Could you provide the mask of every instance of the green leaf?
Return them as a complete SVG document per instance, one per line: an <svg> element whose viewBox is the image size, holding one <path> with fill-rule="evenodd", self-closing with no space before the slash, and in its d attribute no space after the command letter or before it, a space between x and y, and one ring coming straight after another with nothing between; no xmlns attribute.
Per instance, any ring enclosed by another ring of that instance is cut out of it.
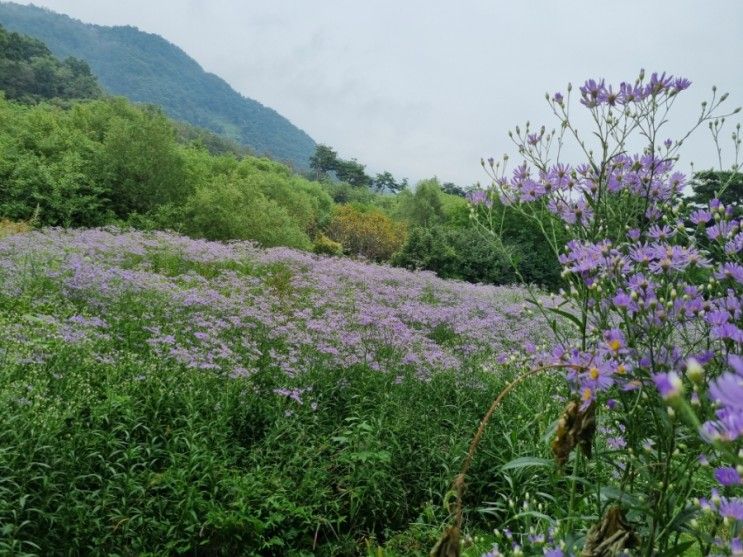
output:
<svg viewBox="0 0 743 557"><path fill-rule="evenodd" d="M582 327L582 323L578 317L564 310L562 310L556 307L550 307L541 305L544 309L553 313L569 320L579 327ZM527 297L525 301L536 306L540 306L539 302L528 298Z"/></svg>
<svg viewBox="0 0 743 557"><path fill-rule="evenodd" d="M535 466L540 467L545 467L552 466L553 461L548 459L533 457L519 457L501 466L501 471L516 469L518 469Z"/></svg>
<svg viewBox="0 0 743 557"><path fill-rule="evenodd" d="M680 544L675 547L670 549L663 553L658 555L658 557L672 557L684 554L686 550L692 547L696 543L693 541L689 541Z"/></svg>
<svg viewBox="0 0 743 557"><path fill-rule="evenodd" d="M637 498L612 486L601 486L599 489L600 497L605 500L614 500L626 503L634 507L642 507L642 505Z"/></svg>

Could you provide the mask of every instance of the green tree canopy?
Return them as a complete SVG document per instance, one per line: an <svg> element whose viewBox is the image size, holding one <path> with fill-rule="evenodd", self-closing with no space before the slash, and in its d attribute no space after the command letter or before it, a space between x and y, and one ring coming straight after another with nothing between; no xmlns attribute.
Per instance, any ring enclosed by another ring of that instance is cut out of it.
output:
<svg viewBox="0 0 743 557"><path fill-rule="evenodd" d="M326 177L329 172L336 170L338 163L337 153L329 146L322 144L318 144L316 147L315 152L310 158L310 168L315 171L317 180L319 180Z"/></svg>
<svg viewBox="0 0 743 557"><path fill-rule="evenodd" d="M690 183L693 192L690 197L690 200L697 205L706 205L712 199L716 197L725 205L732 205L739 208L743 206L743 173L739 172L707 170L695 173Z"/></svg>
<svg viewBox="0 0 743 557"><path fill-rule="evenodd" d="M93 98L101 95L101 91L87 64L82 60L71 58L61 61L54 57L47 47L41 41L16 33L9 33L0 25L0 90L4 91L6 98L31 103L46 99L58 98L67 100L75 98Z"/></svg>

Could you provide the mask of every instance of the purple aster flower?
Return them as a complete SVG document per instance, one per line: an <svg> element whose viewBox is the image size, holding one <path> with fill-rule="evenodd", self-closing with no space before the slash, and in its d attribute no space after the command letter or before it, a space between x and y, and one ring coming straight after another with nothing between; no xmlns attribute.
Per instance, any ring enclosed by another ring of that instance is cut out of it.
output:
<svg viewBox="0 0 743 557"><path fill-rule="evenodd" d="M690 220L696 225L706 224L708 222L712 219L712 215L709 211L704 209L693 211L690 216Z"/></svg>
<svg viewBox="0 0 743 557"><path fill-rule="evenodd" d="M681 378L674 372L673 371L666 373L659 373L654 375L653 377L656 387L663 398L667 400L680 396L683 390L683 384Z"/></svg>
<svg viewBox="0 0 743 557"><path fill-rule="evenodd" d="M740 253L743 249L743 232L739 232L729 241L725 245L725 253L728 255L734 255Z"/></svg>
<svg viewBox="0 0 743 557"><path fill-rule="evenodd" d="M585 105L586 107L591 108L598 106L600 102L599 99L605 92L605 84L604 80L597 81L593 79L589 79L580 87L581 97L582 95L581 103Z"/></svg>
<svg viewBox="0 0 743 557"><path fill-rule="evenodd" d="M678 91L682 91L688 88L692 83L691 81L685 78L680 77L675 79L673 86Z"/></svg>
<svg viewBox="0 0 743 557"><path fill-rule="evenodd" d="M650 227L648 232L648 236L656 240L661 241L665 241L671 238L675 235L676 231L667 225L660 226L654 225Z"/></svg>
<svg viewBox="0 0 743 557"><path fill-rule="evenodd" d="M608 437L607 440L607 444L609 448L617 450L625 448L627 445L626 440L622 437Z"/></svg>
<svg viewBox="0 0 743 557"><path fill-rule="evenodd" d="M743 501L737 498L733 499L723 499L719 508L719 513L722 517L737 520L743 520Z"/></svg>
<svg viewBox="0 0 743 557"><path fill-rule="evenodd" d="M638 84L634 84L623 82L620 85L620 90L625 103L637 102L642 100L646 95L643 87Z"/></svg>
<svg viewBox="0 0 743 557"><path fill-rule="evenodd" d="M739 475L735 468L731 467L720 467L715 469L714 476L717 482L724 486L738 485L742 483Z"/></svg>
<svg viewBox="0 0 743 557"><path fill-rule="evenodd" d="M492 205L492 201L484 190L476 190L471 192L467 194L467 199L471 204L476 205L483 205L489 209Z"/></svg>
<svg viewBox="0 0 743 557"><path fill-rule="evenodd" d="M711 331L713 338L728 339L738 343L743 343L743 330L732 323L724 323L724 324L713 327Z"/></svg>
<svg viewBox="0 0 743 557"><path fill-rule="evenodd" d="M719 403L727 407L739 410L743 410L743 379L738 375L730 373L725 373L714 381L710 386L710 398L714 401Z"/></svg>
<svg viewBox="0 0 743 557"><path fill-rule="evenodd" d="M657 72L653 72L645 90L647 95L657 95L671 87L673 83L673 76L666 76L665 72L659 75Z"/></svg>
<svg viewBox="0 0 743 557"><path fill-rule="evenodd" d="M728 358L728 363L733 369L736 374L743 377L743 357L735 354L731 354Z"/></svg>
<svg viewBox="0 0 743 557"><path fill-rule="evenodd" d="M715 272L715 277L721 280L732 279L741 284L743 284L743 265L735 263L726 263L721 266L719 270Z"/></svg>

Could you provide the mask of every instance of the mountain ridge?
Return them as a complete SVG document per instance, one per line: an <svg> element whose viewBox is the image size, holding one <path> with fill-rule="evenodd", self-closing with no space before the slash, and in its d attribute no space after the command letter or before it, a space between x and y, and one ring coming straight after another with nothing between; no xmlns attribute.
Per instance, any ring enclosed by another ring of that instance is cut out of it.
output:
<svg viewBox="0 0 743 557"><path fill-rule="evenodd" d="M132 101L159 105L172 117L229 137L254 151L288 163L298 170L307 170L309 158L315 150L315 140L275 110L237 92L222 78L205 70L181 48L159 35L143 31L131 25L105 26L87 23L42 7L0 1L0 24L12 31L23 33L42 40L57 57L64 58L71 56L83 59L88 63L101 84L110 93L127 97Z"/></svg>

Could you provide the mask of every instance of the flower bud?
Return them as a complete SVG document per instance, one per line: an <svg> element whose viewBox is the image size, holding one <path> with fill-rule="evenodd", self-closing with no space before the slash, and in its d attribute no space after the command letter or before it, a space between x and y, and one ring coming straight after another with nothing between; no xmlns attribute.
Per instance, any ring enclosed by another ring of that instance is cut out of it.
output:
<svg viewBox="0 0 743 557"><path fill-rule="evenodd" d="M697 384L702 384L704 380L704 369L702 365L694 358L690 358L687 362L686 369L686 374L690 381Z"/></svg>

